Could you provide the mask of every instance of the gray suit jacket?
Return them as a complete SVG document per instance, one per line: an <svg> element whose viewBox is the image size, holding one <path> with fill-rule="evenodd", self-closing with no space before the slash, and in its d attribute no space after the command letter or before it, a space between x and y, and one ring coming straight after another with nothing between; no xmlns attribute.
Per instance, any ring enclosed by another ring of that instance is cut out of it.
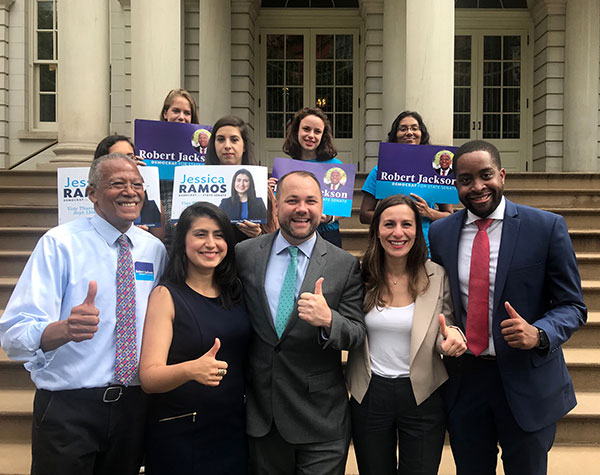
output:
<svg viewBox="0 0 600 475"><path fill-rule="evenodd" d="M264 287L264 281L269 257L276 232L239 243L236 247L236 255L238 274L244 286L244 292L254 332L249 350L247 388L247 431L250 436L259 437L267 435L274 421L282 437L290 443L316 443L340 439L349 436L348 399L341 366L341 350L355 347L361 344L365 336L364 315L362 309L363 290L358 261L348 253L334 246L318 236L300 292L313 292L316 279L324 277L323 294L332 312L332 325L329 338L323 341L320 328L312 326L298 318L296 306L281 337L277 338Z"/></svg>
<svg viewBox="0 0 600 475"><path fill-rule="evenodd" d="M438 317L440 313L444 314L448 325L454 324L449 281L442 267L428 260L426 268L430 281L428 289L416 298L415 303L413 322L411 330L410 353L410 379L416 403L420 404L449 378L440 355L442 351L441 346L442 338L439 332L439 324ZM371 375L370 353L366 337L363 345L350 352L346 372L346 380L352 396L361 403L370 383Z"/></svg>

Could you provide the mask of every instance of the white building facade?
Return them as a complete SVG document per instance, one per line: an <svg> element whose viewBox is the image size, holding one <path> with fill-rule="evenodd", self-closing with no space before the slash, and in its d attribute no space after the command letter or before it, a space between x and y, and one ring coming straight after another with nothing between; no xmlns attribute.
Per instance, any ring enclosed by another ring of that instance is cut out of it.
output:
<svg viewBox="0 0 600 475"><path fill-rule="evenodd" d="M235 113L250 124L257 157L262 165L269 165L281 152L285 122L298 108L317 105L324 109L332 121L339 158L367 172L376 163L379 143L384 140L395 116L403 110L416 110L423 116L435 145L458 145L476 137L493 142L501 151L504 166L510 171L599 171L600 0L232 0L0 0L0 169L34 169L88 163L99 140L111 132L132 136L134 118L158 119L164 97L171 88L185 87L198 99L200 123L210 125L224 114Z"/></svg>

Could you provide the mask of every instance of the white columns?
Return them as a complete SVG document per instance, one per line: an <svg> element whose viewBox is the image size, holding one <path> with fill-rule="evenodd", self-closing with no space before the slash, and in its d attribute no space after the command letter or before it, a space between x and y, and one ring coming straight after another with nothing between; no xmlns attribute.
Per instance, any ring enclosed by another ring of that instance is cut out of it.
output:
<svg viewBox="0 0 600 475"><path fill-rule="evenodd" d="M58 4L58 14L60 29L58 37L58 51L59 65L57 74L58 90L57 118L58 124L58 143L54 149L56 156L51 162L51 167L67 164L84 164L91 161L98 141L108 134L109 124L109 7L108 0L60 0Z"/></svg>
<svg viewBox="0 0 600 475"><path fill-rule="evenodd" d="M564 148L563 171L598 171L598 111L599 107L598 94L599 63L600 59L600 0L568 0L566 11L565 66L564 121Z"/></svg>
<svg viewBox="0 0 600 475"><path fill-rule="evenodd" d="M452 144L453 102L454 18L454 2L447 0L385 0L384 9L383 54L383 78L384 130L389 128L394 118L404 110L413 110L420 113L426 123L434 144Z"/></svg>
<svg viewBox="0 0 600 475"><path fill-rule="evenodd" d="M223 115L230 114L231 108L231 52L232 48L231 27L231 2L220 0L201 0L199 6L199 94L198 106L200 122L211 125Z"/></svg>
<svg viewBox="0 0 600 475"><path fill-rule="evenodd" d="M147 119L158 120L165 96L171 89L183 87L182 58L183 31L181 16L181 0L131 0L131 35L132 47L131 112L132 128L134 119Z"/></svg>

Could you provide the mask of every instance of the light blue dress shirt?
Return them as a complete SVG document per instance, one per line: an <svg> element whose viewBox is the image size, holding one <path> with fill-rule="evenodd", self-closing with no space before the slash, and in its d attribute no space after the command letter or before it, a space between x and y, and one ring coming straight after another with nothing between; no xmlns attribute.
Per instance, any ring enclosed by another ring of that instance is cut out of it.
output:
<svg viewBox="0 0 600 475"><path fill-rule="evenodd" d="M275 325L281 289L290 260L290 255L287 249L291 244L278 232L272 246L266 271L265 278L265 291L268 301L272 319ZM297 275L295 291L295 297L297 301L301 286L305 276L316 241L316 235L314 232L312 237L297 246L299 248L298 257Z"/></svg>
<svg viewBox="0 0 600 475"><path fill-rule="evenodd" d="M24 361L37 388L55 390L101 387L114 383L116 304L116 280L118 249L117 239L121 233L97 214L53 228L40 239L28 261L0 320L0 340L2 347L11 359ZM132 225L125 234L129 238L135 273L138 360L148 298L163 272L166 261L166 252L163 243L147 232ZM73 307L81 304L86 297L90 280L97 281L98 289L95 301L100 320L97 332L92 339L80 342L69 342L52 351L43 352L40 347L42 334L49 323L68 318ZM130 385L140 385L137 375Z"/></svg>

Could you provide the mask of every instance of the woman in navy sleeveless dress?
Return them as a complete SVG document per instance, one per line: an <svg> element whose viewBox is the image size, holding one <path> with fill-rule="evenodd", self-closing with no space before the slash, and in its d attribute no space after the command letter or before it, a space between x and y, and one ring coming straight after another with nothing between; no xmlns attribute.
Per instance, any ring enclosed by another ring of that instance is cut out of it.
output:
<svg viewBox="0 0 600 475"><path fill-rule="evenodd" d="M210 203L196 203L183 212L178 223L169 263L162 284L155 289L150 298L144 333L140 365L140 377L144 390L150 394L147 434L146 474L246 474L247 454L245 423L244 366L251 329L235 271L233 245L233 231L224 212Z"/></svg>

